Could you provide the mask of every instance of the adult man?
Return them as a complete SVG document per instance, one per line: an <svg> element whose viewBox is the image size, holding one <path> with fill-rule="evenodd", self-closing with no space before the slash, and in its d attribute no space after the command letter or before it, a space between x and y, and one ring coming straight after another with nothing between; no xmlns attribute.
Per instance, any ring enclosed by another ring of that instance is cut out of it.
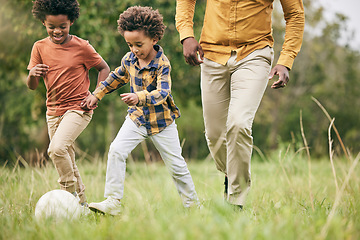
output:
<svg viewBox="0 0 360 240"><path fill-rule="evenodd" d="M268 79L272 79L275 74L280 78L270 86L275 89L285 87L289 80L289 71L301 46L305 19L302 0L280 0L283 9L286 22L286 32L282 50L276 66L271 70L271 66L273 59L273 42L271 20L274 0L207 0L204 23L199 43L195 40L193 30L193 19L196 0L177 0L176 15L176 27L180 34L180 39L183 46L183 52L186 62L191 65L201 65L201 88L205 133L209 149L215 161L217 169L225 174L225 196L227 201L242 208L251 185L250 166L253 140L252 135L252 123L267 85Z"/></svg>

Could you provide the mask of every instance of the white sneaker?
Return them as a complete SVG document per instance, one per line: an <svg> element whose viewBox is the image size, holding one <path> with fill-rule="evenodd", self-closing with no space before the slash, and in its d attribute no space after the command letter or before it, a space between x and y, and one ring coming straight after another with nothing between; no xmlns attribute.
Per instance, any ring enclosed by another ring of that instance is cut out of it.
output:
<svg viewBox="0 0 360 240"><path fill-rule="evenodd" d="M107 199L99 203L90 203L89 205L89 209L95 212L99 212L105 214L115 215L119 215L120 213L121 204L119 200L109 196Z"/></svg>

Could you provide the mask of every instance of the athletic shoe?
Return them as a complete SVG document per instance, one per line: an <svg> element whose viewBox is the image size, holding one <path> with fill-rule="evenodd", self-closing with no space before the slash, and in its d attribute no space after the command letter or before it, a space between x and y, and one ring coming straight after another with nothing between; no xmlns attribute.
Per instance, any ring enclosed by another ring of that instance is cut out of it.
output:
<svg viewBox="0 0 360 240"><path fill-rule="evenodd" d="M224 187L225 185L224 194L224 198L227 199L228 189L228 178L225 174Z"/></svg>
<svg viewBox="0 0 360 240"><path fill-rule="evenodd" d="M97 203L90 203L89 205L89 209L95 212L99 212L103 214L118 215L120 214L121 209L121 204L119 200L109 196L107 199L101 202Z"/></svg>

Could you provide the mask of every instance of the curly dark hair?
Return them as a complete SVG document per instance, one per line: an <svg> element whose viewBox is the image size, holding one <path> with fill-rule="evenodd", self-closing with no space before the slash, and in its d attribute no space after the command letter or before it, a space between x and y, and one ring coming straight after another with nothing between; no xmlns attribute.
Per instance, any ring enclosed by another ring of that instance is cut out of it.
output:
<svg viewBox="0 0 360 240"><path fill-rule="evenodd" d="M36 18L43 22L46 18L46 15L67 15L69 20L73 22L79 17L80 11L79 4L77 0L37 0L33 1L33 7L32 12L35 17Z"/></svg>
<svg viewBox="0 0 360 240"><path fill-rule="evenodd" d="M133 6L129 8L121 14L120 14L118 22L117 20L118 26L118 30L122 36L125 31L144 30L146 36L159 40L163 37L164 31L166 27L163 23L163 18L161 14L160 14L158 10L154 10L150 7Z"/></svg>

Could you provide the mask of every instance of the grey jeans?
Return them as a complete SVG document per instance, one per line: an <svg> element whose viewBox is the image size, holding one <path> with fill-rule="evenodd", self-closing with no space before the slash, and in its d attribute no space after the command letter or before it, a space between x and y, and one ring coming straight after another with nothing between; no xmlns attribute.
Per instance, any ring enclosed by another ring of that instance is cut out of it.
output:
<svg viewBox="0 0 360 240"><path fill-rule="evenodd" d="M198 204L198 199L193 181L184 159L181 154L181 148L178 135L177 126L174 122L159 133L151 136L148 136L144 125L139 127L127 116L122 126L113 142L111 143L108 156L105 191L105 197L111 196L117 199L122 199L123 197L124 186L126 167L126 160L130 152L140 143L148 137L151 139L162 158L171 175L176 187L185 207L189 207Z"/></svg>

